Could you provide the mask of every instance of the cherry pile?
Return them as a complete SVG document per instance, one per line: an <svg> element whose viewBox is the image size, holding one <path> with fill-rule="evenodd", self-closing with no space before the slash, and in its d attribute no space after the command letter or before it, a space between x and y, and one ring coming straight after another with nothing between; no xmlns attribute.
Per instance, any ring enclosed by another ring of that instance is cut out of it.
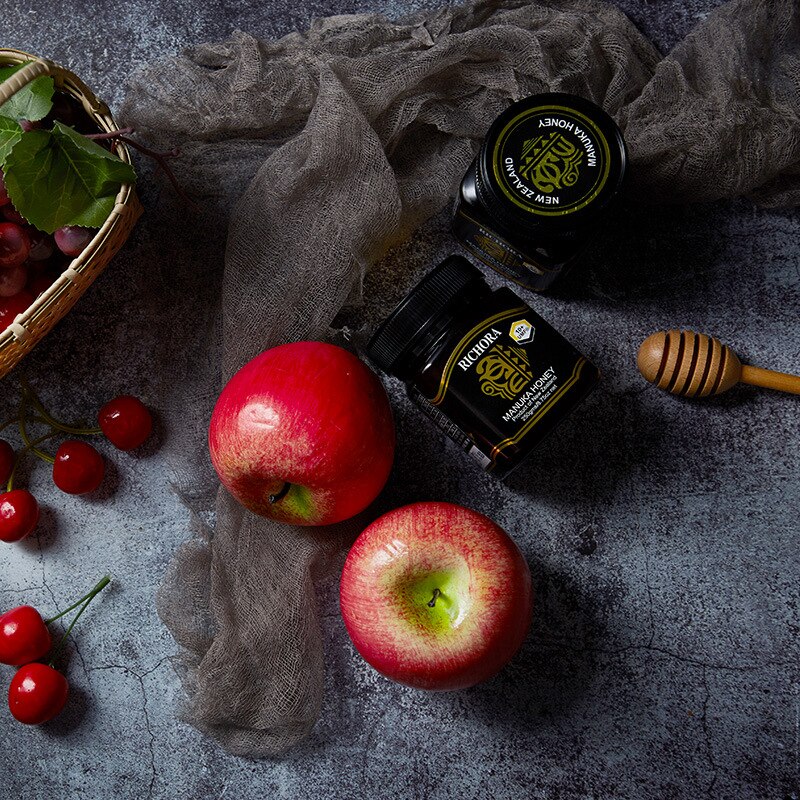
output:
<svg viewBox="0 0 800 800"><path fill-rule="evenodd" d="M0 438L0 485L6 483L6 491L0 494L0 541L15 542L25 538L33 532L39 520L39 504L31 492L23 488L14 488L17 467L23 457L33 455L52 465L52 477L55 485L65 493L79 495L95 491L104 479L105 465L102 455L83 438L102 435L120 450L132 450L142 445L152 433L152 416L142 402L135 397L124 395L112 399L101 408L98 415L98 427L91 428L76 424L67 424L52 417L29 384L23 379L21 383L21 400L17 418L0 425L0 431L16 423L23 444L16 452L8 441ZM54 456L43 450L39 445L57 436L64 437ZM44 428L48 431L32 439L30 431L32 425Z"/></svg>
<svg viewBox="0 0 800 800"><path fill-rule="evenodd" d="M26 310L40 294L52 285L70 261L84 250L95 234L95 229L69 226L58 229L52 236L33 227L19 214L11 203L0 170L0 332L6 329L16 316Z"/></svg>
<svg viewBox="0 0 800 800"><path fill-rule="evenodd" d="M52 719L62 711L67 701L69 685L65 676L54 667L54 663L66 640L80 617L97 594L111 581L107 575L93 589L64 611L46 620L42 616L38 610L28 605L19 606L0 615L0 663L17 667L17 671L11 681L8 694L9 709L14 718L20 722L32 725L42 724ZM48 625L80 607L46 664L41 662L51 649L52 640Z"/></svg>

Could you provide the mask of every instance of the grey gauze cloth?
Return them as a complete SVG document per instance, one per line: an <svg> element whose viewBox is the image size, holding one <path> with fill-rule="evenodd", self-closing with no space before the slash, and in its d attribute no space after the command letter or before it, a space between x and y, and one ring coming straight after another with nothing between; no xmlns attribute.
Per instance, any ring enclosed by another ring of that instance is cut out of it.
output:
<svg viewBox="0 0 800 800"><path fill-rule="evenodd" d="M795 204L800 196L800 24L795 0L738 0L716 10L664 59L619 10L594 0L481 1L397 22L378 16L345 16L316 20L309 32L266 43L238 31L228 42L198 46L185 55L147 67L133 79L122 116L155 144L181 146L184 157L177 167L181 181L209 204L205 223L177 210L169 235L203 237L208 226L228 224L224 269L221 248L175 270L174 294L192 305L194 315L172 323L198 326L196 350L171 354L165 405L176 490L194 512L196 534L177 552L157 599L160 615L182 648L188 702L183 716L233 753L257 757L280 755L308 734L320 712L323 681L322 643L312 584L317 571L356 529L293 529L249 514L218 488L209 469L205 441L211 406L223 380L261 351L284 341L323 337L343 304L358 298L362 276L387 249L448 204L492 119L510 102L547 89L573 93L594 100L618 120L625 133L631 160L628 192L647 201L693 201L749 195L766 204Z"/></svg>

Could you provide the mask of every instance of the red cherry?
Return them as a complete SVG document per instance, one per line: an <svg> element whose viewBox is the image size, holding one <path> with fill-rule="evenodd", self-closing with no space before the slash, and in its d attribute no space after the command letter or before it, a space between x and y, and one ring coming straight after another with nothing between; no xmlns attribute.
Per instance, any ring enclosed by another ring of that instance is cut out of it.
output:
<svg viewBox="0 0 800 800"><path fill-rule="evenodd" d="M25 311L34 301L34 296L27 291L22 291L12 297L0 297L0 334L14 321L17 316Z"/></svg>
<svg viewBox="0 0 800 800"><path fill-rule="evenodd" d="M1 169L0 171L0 206L3 206L10 202L10 200L5 184L4 177Z"/></svg>
<svg viewBox="0 0 800 800"><path fill-rule="evenodd" d="M93 491L99 487L104 477L104 462L102 456L94 447L80 440L67 440L61 444L56 453L53 468L53 480L57 487L68 494L83 494Z"/></svg>
<svg viewBox="0 0 800 800"><path fill-rule="evenodd" d="M152 418L150 412L140 400L132 396L122 395L111 400L102 407L99 413L99 426L110 442L120 450L132 450L143 444L152 432Z"/></svg>
<svg viewBox="0 0 800 800"><path fill-rule="evenodd" d="M1 222L0 227L0 267L11 267L23 264L29 255L31 244L29 235L23 227L13 222ZM2 213L7 216L7 211L12 206L5 206Z"/></svg>
<svg viewBox="0 0 800 800"><path fill-rule="evenodd" d="M69 685L65 677L50 666L39 663L32 663L20 668L13 677L9 689L8 700L10 710L15 719L25 724L36 725L49 721L62 711L68 697Z"/></svg>
<svg viewBox="0 0 800 800"><path fill-rule="evenodd" d="M54 234L55 243L61 252L68 256L74 257L80 255L95 235L95 230L78 226L66 226L56 230Z"/></svg>
<svg viewBox="0 0 800 800"><path fill-rule="evenodd" d="M14 466L15 460L15 453L13 448L6 440L0 440L0 484L6 484L10 476Z"/></svg>
<svg viewBox="0 0 800 800"><path fill-rule="evenodd" d="M33 607L25 605L9 610L0 616L0 663L16 666L20 666L42 658L51 648L51 638L49 630L40 613Z"/></svg>
<svg viewBox="0 0 800 800"><path fill-rule="evenodd" d="M23 539L33 531L39 519L39 505L33 495L25 489L17 489L0 494L0 541L13 542Z"/></svg>

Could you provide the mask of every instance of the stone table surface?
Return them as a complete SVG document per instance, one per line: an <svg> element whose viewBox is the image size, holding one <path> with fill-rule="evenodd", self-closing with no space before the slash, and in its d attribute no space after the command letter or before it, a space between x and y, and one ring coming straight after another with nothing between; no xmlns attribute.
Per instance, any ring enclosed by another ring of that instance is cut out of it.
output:
<svg viewBox="0 0 800 800"><path fill-rule="evenodd" d="M168 486L168 468L158 447L136 456L106 452L115 469L100 493L90 500L59 494L42 468L26 478L44 506L39 533L20 545L0 549L0 605L63 609L108 570L116 582L87 615L67 659L73 694L64 715L40 729L20 726L0 710L0 799L15 798L410 798L583 798L781 800L797 799L800 738L798 523L800 516L798 398L744 388L707 403L684 402L645 386L633 367L636 346L647 333L668 326L714 332L752 363L800 372L800 245L796 212L762 211L743 201L690 208L629 208L596 245L583 272L554 297L534 298L535 307L592 358L606 374L602 387L552 439L529 471L500 487L463 462L454 470L452 449L433 434L419 439L420 417L393 388L401 448L398 474L413 476L389 489L389 501L484 498L481 506L516 537L532 568L537 594L535 625L522 651L497 679L456 695L423 694L391 684L373 673L353 652L337 612L334 582L321 588L328 670L323 716L308 742L281 760L255 762L232 757L175 717L182 691L171 660L177 648L155 613L154 594L170 556L187 534L187 515ZM200 41L222 39L237 27L267 38L306 27L315 14L376 10L398 13L437 2L194 0L130 0L119 4L5 0L0 17L0 42L46 55L73 68L117 108L126 76L139 65ZM158 337L167 334L144 288L168 270L171 242L155 235L156 221L145 215L125 249L52 336L26 361L29 377L57 412L89 416L109 395L130 390L155 404L157 380L151 359ZM618 4L665 53L719 2L714 0L618 0ZM421 262L437 255L444 235L441 219L426 227L402 253ZM0 382L0 411L11 413L17 389L12 380ZM421 458L429 465L419 478L413 467Z"/></svg>

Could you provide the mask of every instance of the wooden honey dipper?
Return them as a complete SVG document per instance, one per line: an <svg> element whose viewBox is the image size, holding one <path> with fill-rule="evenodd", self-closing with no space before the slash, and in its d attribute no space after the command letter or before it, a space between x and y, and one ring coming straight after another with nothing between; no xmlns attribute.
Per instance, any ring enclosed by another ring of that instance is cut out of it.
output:
<svg viewBox="0 0 800 800"><path fill-rule="evenodd" d="M637 359L638 368L645 379L663 389L677 395L692 397L702 397L723 393L739 382L796 394L800 394L800 376L792 375L751 366L743 366L735 353L715 338L689 331L670 330L653 333L640 346Z"/></svg>

